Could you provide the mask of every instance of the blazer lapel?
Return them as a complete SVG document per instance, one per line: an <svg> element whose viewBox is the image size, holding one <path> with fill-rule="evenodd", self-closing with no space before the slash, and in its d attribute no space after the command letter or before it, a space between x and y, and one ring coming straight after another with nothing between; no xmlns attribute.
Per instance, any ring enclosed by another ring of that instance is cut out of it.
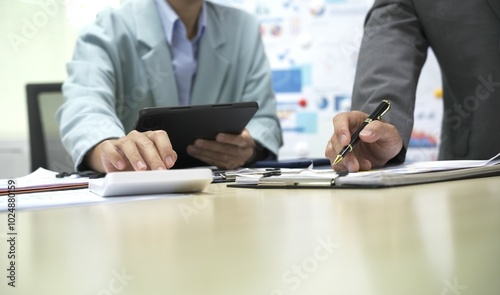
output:
<svg viewBox="0 0 500 295"><path fill-rule="evenodd" d="M498 17L500 18L500 1L498 0L488 0L489 3L492 8L495 12Z"/></svg>
<svg viewBox="0 0 500 295"><path fill-rule="evenodd" d="M174 106L179 104L178 93L170 54L156 6L154 0L148 0L144 1L139 1L135 2L136 6L134 7L139 47L139 51L142 55L142 59L146 70L145 75L156 106Z"/></svg>
<svg viewBox="0 0 500 295"><path fill-rule="evenodd" d="M222 32L223 25L221 21L223 15L223 11L218 11L218 8L207 2L207 28L200 44L198 60L198 67L194 82L191 104L206 104L206 100L218 102L221 94L221 87L224 83L230 63L225 57L220 54L226 42L224 35Z"/></svg>
<svg viewBox="0 0 500 295"><path fill-rule="evenodd" d="M171 61L170 53L166 45L160 44L154 48L142 57L145 66L148 84L153 96L156 106L175 106L179 104L178 94L175 77Z"/></svg>

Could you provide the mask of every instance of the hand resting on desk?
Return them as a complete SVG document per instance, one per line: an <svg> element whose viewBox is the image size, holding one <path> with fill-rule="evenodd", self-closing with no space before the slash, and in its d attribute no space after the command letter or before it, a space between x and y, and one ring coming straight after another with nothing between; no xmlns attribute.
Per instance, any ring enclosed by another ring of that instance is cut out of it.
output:
<svg viewBox="0 0 500 295"><path fill-rule="evenodd" d="M177 154L173 149L169 138L166 132L162 130L156 131L149 131L142 133L134 130L124 137L117 139L110 139L103 141L97 145L89 152L85 158L86 165L95 171L102 172L159 170L172 168L177 158ZM218 134L215 141L197 139L193 145L188 146L188 154L210 165L214 165L221 169L234 169L242 166L247 163L255 157L256 149L255 151L256 144L249 132L245 129L240 135L224 134Z"/></svg>
<svg viewBox="0 0 500 295"><path fill-rule="evenodd" d="M177 153L173 150L168 136L166 132L162 130L142 132L142 133L134 130L122 138L105 140L98 144L86 155L85 160L86 165L95 171L102 172L128 171L155 170L168 169L172 167L177 159Z"/></svg>
<svg viewBox="0 0 500 295"><path fill-rule="evenodd" d="M403 146L402 139L394 125L379 120L375 120L368 124L359 135L360 141L355 147L352 152L346 154L342 161L332 167L336 170L347 170L351 172L362 170L368 170L382 167L399 153ZM336 157L341 150L350 143L351 136L368 116L367 114L357 111L341 113L333 117L334 132L328 144L324 155L333 162Z"/></svg>

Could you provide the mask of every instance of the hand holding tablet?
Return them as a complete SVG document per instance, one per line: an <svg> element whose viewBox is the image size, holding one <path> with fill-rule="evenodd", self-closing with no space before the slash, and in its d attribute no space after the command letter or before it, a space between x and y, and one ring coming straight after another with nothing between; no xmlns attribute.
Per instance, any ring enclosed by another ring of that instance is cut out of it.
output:
<svg viewBox="0 0 500 295"><path fill-rule="evenodd" d="M175 168L183 168L212 165L226 168L235 165L241 165L253 155L255 143L245 127L258 109L258 104L254 102L171 107L147 108L141 110L134 130L123 138L106 140L95 147L88 155L86 161L87 165L97 171L106 172L130 170L153 170ZM190 146L190 155L186 150Z"/></svg>
<svg viewBox="0 0 500 295"><path fill-rule="evenodd" d="M163 130L167 134L173 149L177 154L177 160L172 168L185 168L212 165L221 166L239 155L241 149L251 153L246 157L251 157L255 143L248 132L243 130L258 109L258 104L254 102L240 102L236 103L170 107L146 108L140 111L138 120L135 127L136 131L145 132L153 130ZM243 149L253 144L250 151ZM188 154L188 145L190 149Z"/></svg>
<svg viewBox="0 0 500 295"><path fill-rule="evenodd" d="M235 134L219 133L214 140L210 140L196 139L193 145L188 145L187 152L191 157L198 159L205 163L218 167L219 169L230 170L245 166L245 165L256 157L256 144L248 130L244 129L240 134Z"/></svg>

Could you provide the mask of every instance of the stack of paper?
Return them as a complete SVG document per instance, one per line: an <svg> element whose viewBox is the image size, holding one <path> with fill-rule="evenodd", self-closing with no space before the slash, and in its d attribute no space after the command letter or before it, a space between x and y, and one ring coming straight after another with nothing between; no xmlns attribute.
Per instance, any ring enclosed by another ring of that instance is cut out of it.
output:
<svg viewBox="0 0 500 295"><path fill-rule="evenodd" d="M17 194L59 190L66 189L64 190L72 189L87 188L88 186L89 179L85 177L73 176L61 178L56 178L57 172L52 171L42 168L38 168L37 170L26 176L13 179L15 183L15 193ZM5 181L0 184L0 195L4 195L9 194L7 182Z"/></svg>
<svg viewBox="0 0 500 295"><path fill-rule="evenodd" d="M235 184L227 186L238 187L255 187L259 188L274 187L296 187L296 188L307 187L382 187L406 185L472 178L500 175L500 154L489 160L473 161L441 161L417 162L370 171L350 173L344 172L342 173L331 170L299 169L289 170L279 175L263 175L258 173L254 173L250 175L243 174L236 177Z"/></svg>

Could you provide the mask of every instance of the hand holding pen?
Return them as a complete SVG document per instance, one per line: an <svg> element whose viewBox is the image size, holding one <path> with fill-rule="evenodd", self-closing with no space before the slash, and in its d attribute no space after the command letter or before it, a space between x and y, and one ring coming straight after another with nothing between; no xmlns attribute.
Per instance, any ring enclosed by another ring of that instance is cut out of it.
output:
<svg viewBox="0 0 500 295"><path fill-rule="evenodd" d="M386 163L400 152L402 147L402 139L395 127L391 124L380 121L380 119L390 108L390 103L384 100L378 106L370 115L358 111L354 111L338 114L333 120L335 132L328 144L325 154L330 160L335 170L346 170L351 171L367 170L384 166Z"/></svg>
<svg viewBox="0 0 500 295"><path fill-rule="evenodd" d="M351 152L359 140L359 136L360 132L362 132L366 125L370 123L375 120L380 120L383 115L390 109L390 104L387 100L383 100L379 105L363 122L358 128L355 133L351 137L350 143L343 148L336 157L333 164L338 164L344 157L348 152Z"/></svg>

